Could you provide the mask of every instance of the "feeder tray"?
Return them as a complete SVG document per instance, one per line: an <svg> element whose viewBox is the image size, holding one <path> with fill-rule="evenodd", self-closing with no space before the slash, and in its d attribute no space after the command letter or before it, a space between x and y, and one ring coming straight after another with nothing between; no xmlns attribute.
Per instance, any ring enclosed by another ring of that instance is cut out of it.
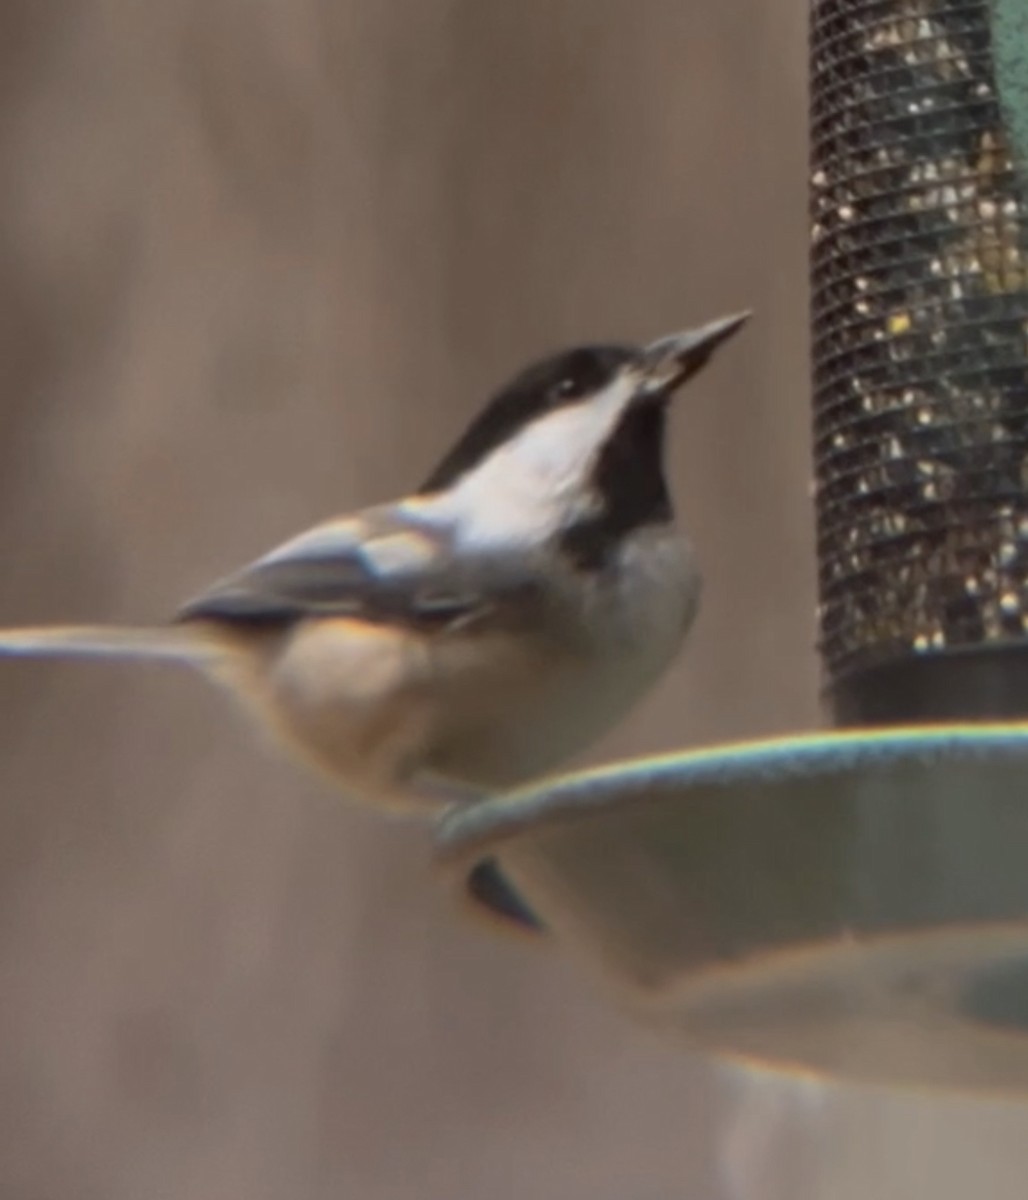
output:
<svg viewBox="0 0 1028 1200"><path fill-rule="evenodd" d="M867 1081L1010 1091L1028 1086L1028 732L1028 725L901 729L871 734L832 734L754 743L654 759L555 780L542 788L452 813L438 827L438 854L461 892L486 873L529 901L558 939L597 965L636 1016L697 1046L728 1057ZM517 908L506 908L502 920L520 922Z"/></svg>

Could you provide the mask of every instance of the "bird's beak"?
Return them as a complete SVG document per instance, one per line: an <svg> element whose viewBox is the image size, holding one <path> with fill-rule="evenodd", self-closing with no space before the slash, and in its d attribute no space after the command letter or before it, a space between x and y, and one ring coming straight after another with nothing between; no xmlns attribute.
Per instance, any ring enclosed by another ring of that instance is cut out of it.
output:
<svg viewBox="0 0 1028 1200"><path fill-rule="evenodd" d="M640 368L640 395L669 394L704 366L717 347L734 335L751 316L749 310L708 323L695 329L661 338L645 347Z"/></svg>

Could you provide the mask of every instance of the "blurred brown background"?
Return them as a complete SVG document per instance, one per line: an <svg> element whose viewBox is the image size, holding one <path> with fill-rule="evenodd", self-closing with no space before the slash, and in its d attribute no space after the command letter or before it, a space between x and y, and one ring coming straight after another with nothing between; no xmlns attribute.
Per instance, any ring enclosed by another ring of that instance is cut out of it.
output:
<svg viewBox="0 0 1028 1200"><path fill-rule="evenodd" d="M706 605L690 649L664 685L593 758L798 727L817 720L806 397L804 7L753 0L167 0L9 0L0 10L0 434L0 620L160 618L204 582L327 513L396 494L423 473L492 386L528 358L576 339L650 337L748 305L759 315L676 414L674 487L706 566ZM185 674L111 666L4 663L0 672L0 1192L6 1200L663 1199L686 1175L696 1198L736 1195L724 1134L745 1127L732 1087L630 1025L558 951L495 939L458 916L431 871L427 833L349 807L264 752L219 697Z"/></svg>

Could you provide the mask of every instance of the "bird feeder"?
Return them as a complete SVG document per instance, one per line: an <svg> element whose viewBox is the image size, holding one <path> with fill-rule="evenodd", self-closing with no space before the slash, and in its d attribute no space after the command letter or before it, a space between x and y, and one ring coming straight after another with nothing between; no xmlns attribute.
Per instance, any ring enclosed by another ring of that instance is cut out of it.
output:
<svg viewBox="0 0 1028 1200"><path fill-rule="evenodd" d="M1017 1098L1028 1092L1028 572L1028 246L1028 0L814 0L811 11L811 229L813 384L820 646L833 729L758 743L726 745L571 776L449 816L438 827L439 855L474 895L513 922L536 923L593 962L639 1018L725 1059L879 1085L986 1090Z"/></svg>

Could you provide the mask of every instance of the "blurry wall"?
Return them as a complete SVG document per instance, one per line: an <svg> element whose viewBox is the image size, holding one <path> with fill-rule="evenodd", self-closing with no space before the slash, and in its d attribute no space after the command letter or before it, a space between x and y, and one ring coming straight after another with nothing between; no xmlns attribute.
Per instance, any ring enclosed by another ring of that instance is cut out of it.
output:
<svg viewBox="0 0 1028 1200"><path fill-rule="evenodd" d="M0 524L0 620L161 618L204 582L326 514L398 493L422 473L495 384L529 357L578 339L650 337L748 305L759 315L675 414L673 485L706 567L706 605L690 648L664 684L592 758L796 727L817 720L806 400L804 7L749 0L166 0L9 0L0 10ZM185 674L111 666L2 663L0 679L0 1194L11 1200L203 1200L665 1198L685 1175L695 1197L728 1196L716 1138L736 1101L703 1067L632 1028L580 970L551 949L494 939L456 914L431 871L427 832L353 809L265 752L219 697Z"/></svg>

